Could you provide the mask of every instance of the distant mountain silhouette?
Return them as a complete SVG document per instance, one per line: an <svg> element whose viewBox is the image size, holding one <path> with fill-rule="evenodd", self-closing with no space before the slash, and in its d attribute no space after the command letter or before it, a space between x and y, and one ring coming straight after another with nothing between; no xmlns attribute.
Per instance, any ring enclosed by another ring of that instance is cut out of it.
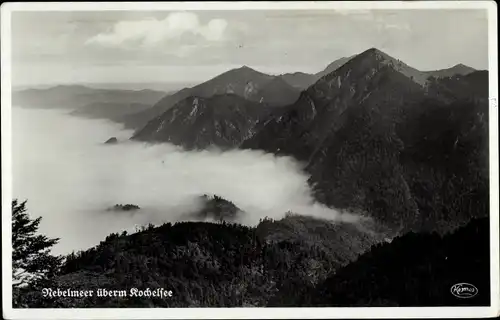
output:
<svg viewBox="0 0 500 320"><path fill-rule="evenodd" d="M463 64L458 64L450 68L432 71L430 71L424 72L429 76L440 78L450 77L457 76L464 76L476 71L478 71L475 69L470 67Z"/></svg>
<svg viewBox="0 0 500 320"><path fill-rule="evenodd" d="M189 97L209 98L215 95L233 94L254 102L265 104L271 106L281 106L293 103L299 95L299 90L293 88L283 81L279 81L277 77L262 73L245 66L239 68L230 70L192 88L186 88L177 92L172 95L167 95L151 108L141 112L127 116L126 125L131 128L141 129L150 121L161 115L169 109L181 101Z"/></svg>
<svg viewBox="0 0 500 320"><path fill-rule="evenodd" d="M70 114L76 116L94 119L108 119L117 122L123 122L123 119L126 115L146 110L152 107L151 105L139 103L134 103L106 102L96 102L89 104L85 105L71 112Z"/></svg>
<svg viewBox="0 0 500 320"><path fill-rule="evenodd" d="M87 118L96 119L106 119L120 123L125 123L125 116L129 114L134 114L141 111L147 110L166 94L160 91L146 90L134 90L102 89L92 88L80 85L60 85L58 86L40 89L26 89L14 91L12 95L12 105L28 108L59 109L72 110L71 115Z"/></svg>
<svg viewBox="0 0 500 320"><path fill-rule="evenodd" d="M306 88L311 85L317 80L314 74L310 74L302 72L296 72L292 73L287 73L280 75L281 80L282 79L291 86L298 89L302 90Z"/></svg>
<svg viewBox="0 0 500 320"><path fill-rule="evenodd" d="M356 56L357 55L353 55L349 57L343 57L332 62L328 65L325 68L325 69L315 74L316 82L320 78L324 76L333 72L343 65Z"/></svg>
<svg viewBox="0 0 500 320"><path fill-rule="evenodd" d="M301 90L305 89L313 84L318 80L325 75L330 73L334 71L341 66L354 57L355 56L349 57L344 57L334 61L328 65L325 69L315 74L311 74L300 72L282 74L280 77L286 82L292 86Z"/></svg>
<svg viewBox="0 0 500 320"><path fill-rule="evenodd" d="M131 105L135 104L146 105L151 105L155 103L165 95L163 91L143 90L130 90L100 89L92 88L80 85L59 85L53 87L41 89L29 89L14 91L12 95L12 105L17 106L33 108L46 108L77 109L88 105L101 104L115 104Z"/></svg>
<svg viewBox="0 0 500 320"><path fill-rule="evenodd" d="M257 124L256 134L242 143L241 148L263 149L268 152L290 155L305 163L318 201L340 208L364 210L396 230L447 230L467 221L472 217L488 215L487 116L487 73L477 72L452 78L437 78L427 79L427 75L376 49L372 48L354 57L335 71L323 77L302 93L297 101L282 112L275 111L271 118ZM477 97L470 99L470 92ZM445 186L450 189L443 193ZM443 88L450 92L445 94Z"/></svg>
<svg viewBox="0 0 500 320"><path fill-rule="evenodd" d="M269 114L271 108L266 105L247 100L235 94L225 94L223 95L216 95L209 98L197 97L189 97L179 102L163 114L151 121L142 129L135 133L131 139L152 142L167 142L182 146L187 149L203 149L212 145L222 148L238 146L244 139L251 136L256 122Z"/></svg>

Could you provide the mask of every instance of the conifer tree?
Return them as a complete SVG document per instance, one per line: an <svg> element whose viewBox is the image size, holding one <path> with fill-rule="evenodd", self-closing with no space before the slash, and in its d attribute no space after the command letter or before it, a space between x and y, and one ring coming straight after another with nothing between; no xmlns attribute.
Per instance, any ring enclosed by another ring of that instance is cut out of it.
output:
<svg viewBox="0 0 500 320"><path fill-rule="evenodd" d="M26 285L34 285L40 281L47 280L54 276L60 268L62 261L62 257L52 255L49 250L60 240L57 238L51 239L44 235L37 234L41 218L31 219L26 210L26 201L19 203L16 199L12 201L12 257L13 287L18 287Z"/></svg>

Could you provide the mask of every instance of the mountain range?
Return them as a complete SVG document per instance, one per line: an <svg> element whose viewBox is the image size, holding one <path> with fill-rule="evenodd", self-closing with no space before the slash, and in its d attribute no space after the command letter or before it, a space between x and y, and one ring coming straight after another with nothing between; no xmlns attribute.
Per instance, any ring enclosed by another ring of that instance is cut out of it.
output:
<svg viewBox="0 0 500 320"><path fill-rule="evenodd" d="M195 87L183 89L172 95L168 95L151 108L128 116L127 126L137 129L133 139L155 142L162 141L179 141L175 144L183 146L190 145L187 137L185 142L179 139L180 134L175 134L177 138L172 137L172 130L159 124L174 121L171 117L174 113L167 110L185 108L189 103L182 100L194 98L203 98L227 94L236 95L251 101L260 103L263 114L277 114L303 96L302 88L306 87L305 93L310 84L317 84L325 77L352 60L361 61L366 53L361 54L339 59L330 64L322 71L316 74L296 73L277 76L270 76L246 67L231 70ZM385 53L377 51L393 64L393 69L425 88L431 82L435 83L429 90L437 87L443 79L448 79L445 75L452 74L462 76L470 74L473 69L462 65L443 70L422 72L386 55ZM223 140L233 140L232 146L236 147L238 143L252 135L265 119L259 119L254 123L257 128L246 126L240 129L240 137L235 137L233 133ZM192 119L188 121L181 121L185 127L182 131L189 131L196 132L198 128L193 128L191 124L200 122ZM205 140L203 145L198 143L197 147L202 148L214 145L221 147L227 147L227 142L220 146L214 141ZM225 113L221 111L218 115L218 119L224 119L231 122L231 112ZM223 132L214 132L212 136L224 136ZM186 113L192 118L196 113L192 110ZM247 109L252 110L252 114L248 114L248 119L253 119L253 109ZM213 107L217 108L217 103L212 101ZM178 129L179 125L173 125ZM459 92L462 90L453 90Z"/></svg>
<svg viewBox="0 0 500 320"><path fill-rule="evenodd" d="M60 85L56 87L14 90L12 94L12 105L28 108L59 109L69 110L72 115L88 118L99 119L106 119L121 123L124 123L124 117L128 114L133 114L151 108L152 105L166 95L164 91L141 90L103 89L80 85Z"/></svg>
<svg viewBox="0 0 500 320"><path fill-rule="evenodd" d="M331 63L323 70L314 74L303 73L303 72L288 73L280 75L282 79L292 86L301 90L306 89L324 76L334 71L356 56L355 54L349 57L344 57L336 60ZM432 77L439 78L451 77L459 75L466 75L475 71L475 69L462 64L458 64L449 68L439 70L427 71L422 72L424 77L428 78Z"/></svg>
<svg viewBox="0 0 500 320"><path fill-rule="evenodd" d="M487 117L488 113L487 72L478 71L462 76L428 79L425 74L373 48L358 55L333 72L323 77L302 93L295 103L285 108L283 112L267 119L252 137L242 143L241 148L259 149L278 154L291 155L307 164L307 172L311 175L310 184L314 186L316 197L322 202L338 208L362 210L397 229L439 229L453 227L446 222L462 223L472 216L482 216L488 213L487 204ZM460 194L470 197L452 210L446 206L456 202L452 199ZM446 184L450 192L440 192ZM446 199L437 200L437 193Z"/></svg>
<svg viewBox="0 0 500 320"><path fill-rule="evenodd" d="M420 71L374 47L359 54L334 61L322 71L314 75L299 73L274 76L262 73L246 66L231 70L198 85L167 95L149 90L129 91L98 90L77 86L25 91L13 100L33 103L42 91L46 97L41 104L50 107L62 106L61 101L71 100L71 106L84 104L72 114L89 117L102 117L124 123L127 127L136 129L131 139L148 142L168 142L190 149L203 149L213 146L224 149L237 148L262 150L279 155L289 155L304 163L317 200L329 206L349 210L360 210L395 230L439 230L443 232L463 224L471 217L481 217L487 213L487 180L488 72L475 70L461 64L448 69L433 71ZM314 82L301 91L300 79ZM462 198L460 203L454 200L459 194Z"/></svg>
<svg viewBox="0 0 500 320"><path fill-rule="evenodd" d="M76 116L87 118L98 119L108 119L117 122L122 122L125 116L139 112L147 110L152 107L150 104L140 103L111 102L110 102L94 102L85 105L76 109L69 114Z"/></svg>
<svg viewBox="0 0 500 320"><path fill-rule="evenodd" d="M283 74L276 76L265 74L245 66L230 70L205 82L189 88L168 92L153 90L131 90L115 89L109 84L107 89L99 88L89 85L61 85L53 87L33 89L15 89L12 98L13 104L27 107L48 108L61 108L74 110L73 115L91 118L103 118L124 124L128 128L140 131L151 121L158 117L184 99L192 97L209 98L215 95L234 94L267 107L278 107L292 104L299 96L301 91L306 89L356 56L344 57L330 63L325 69L315 74L309 74L301 72ZM416 74L422 80L465 75L474 73L474 69L464 65L460 64L451 68L434 71L418 72L411 68L407 68L410 73ZM171 90L174 86L170 84L164 88ZM144 137L143 133L135 135Z"/></svg>
<svg viewBox="0 0 500 320"><path fill-rule="evenodd" d="M139 129L145 126L148 122L153 120L183 100L190 97L208 98L215 95L233 94L264 106L283 106L294 102L299 95L300 91L291 86L279 77L262 73L245 66L240 68L230 70L216 77L191 88L185 88L171 95L167 95L159 101L150 109L128 116L126 122L127 127Z"/></svg>
<svg viewBox="0 0 500 320"><path fill-rule="evenodd" d="M59 85L54 87L39 89L27 89L14 91L12 95L12 103L14 106L18 105L23 107L65 109L72 110L96 103L117 103L129 105L134 103L152 105L162 98L166 93L162 91L146 90L130 90L108 89L101 89L93 88L81 85Z"/></svg>

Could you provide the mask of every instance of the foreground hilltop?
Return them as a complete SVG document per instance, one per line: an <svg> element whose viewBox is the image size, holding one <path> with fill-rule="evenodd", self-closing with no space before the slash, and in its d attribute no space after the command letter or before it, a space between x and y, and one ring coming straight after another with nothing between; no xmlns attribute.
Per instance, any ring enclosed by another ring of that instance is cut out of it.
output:
<svg viewBox="0 0 500 320"><path fill-rule="evenodd" d="M278 221L264 220L255 228L223 223L187 222L151 227L134 234L112 234L94 248L68 256L60 273L43 285L64 290L117 290L161 288L174 292L170 298L146 297L85 297L43 298L39 287L23 287L14 292L19 307L58 307L69 308L95 307L221 307L358 306L487 305L489 301L489 264L487 260L488 219L476 221L455 233L442 237L436 234L406 235L384 244L372 246L381 242L382 237L361 230L354 224L330 224L310 218L293 215ZM445 295L456 281L470 281L478 286L480 295L466 301ZM466 243L475 243L482 249L478 250ZM462 254L466 254L466 261L461 261Z"/></svg>
<svg viewBox="0 0 500 320"><path fill-rule="evenodd" d="M305 290L303 294L297 294L297 305L320 307L376 307L467 306L490 306L491 302L490 290L489 218L473 219L468 225L442 237L436 234L421 233L423 234L410 233L393 239L391 243L381 243L374 246L367 252L311 290ZM450 293L453 286L463 282L475 285L477 289L476 295L468 299L458 298Z"/></svg>
<svg viewBox="0 0 500 320"><path fill-rule="evenodd" d="M25 288L22 296L23 304L33 307L120 307L195 307L266 306L272 296L290 294L288 285L313 287L333 271L343 266L383 239L384 235L366 232L351 224L333 224L306 217L290 216L279 221L265 220L254 229L236 224L197 222L168 223L158 227L151 226L135 234L112 234L94 248L68 256L60 273L51 281L54 288L78 290L116 289L137 287L142 289L163 287L176 293L172 299L109 298L105 299L95 297L43 299L40 290ZM314 226L322 226L317 231Z"/></svg>

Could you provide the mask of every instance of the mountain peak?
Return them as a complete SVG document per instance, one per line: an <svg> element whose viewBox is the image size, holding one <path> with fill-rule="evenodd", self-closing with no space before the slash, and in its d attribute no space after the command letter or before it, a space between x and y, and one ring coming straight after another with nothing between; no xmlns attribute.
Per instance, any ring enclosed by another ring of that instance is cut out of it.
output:
<svg viewBox="0 0 500 320"><path fill-rule="evenodd" d="M386 53L376 48L371 48L367 50L356 56L353 60L360 61L370 61L376 64L387 66L400 73L404 75L408 78L424 87L427 81L427 76L422 72L416 69L409 66L402 61L398 59L392 57Z"/></svg>
<svg viewBox="0 0 500 320"><path fill-rule="evenodd" d="M376 48L371 48L367 50L366 50L357 56L368 57L373 57L378 61L398 61L398 59L396 59L390 56L386 53Z"/></svg>
<svg viewBox="0 0 500 320"><path fill-rule="evenodd" d="M376 54L380 52L382 52L382 51L374 47L370 47L372 48L367 49L359 54L360 55L371 55Z"/></svg>
<svg viewBox="0 0 500 320"><path fill-rule="evenodd" d="M232 75L230 76L238 75L242 76L246 78L254 76L257 76L266 78L266 79L271 77L271 76L264 73L258 71L245 65L241 66L242 67L232 69L220 75Z"/></svg>
<svg viewBox="0 0 500 320"><path fill-rule="evenodd" d="M466 72L473 72L477 70L469 66L465 65L461 63L460 63L458 64L457 64L450 69L453 69L458 70Z"/></svg>
<svg viewBox="0 0 500 320"><path fill-rule="evenodd" d="M237 70L241 71L254 72L261 73L256 70L246 65L244 65L239 68L232 69L235 71L239 71Z"/></svg>
<svg viewBox="0 0 500 320"><path fill-rule="evenodd" d="M361 53L357 54L347 57L343 57L334 61L327 66L324 70L316 74L317 76L321 77L331 73L335 71L344 65L353 63L355 64L360 62L365 61L363 64L367 62L370 64L372 63L379 62L386 63L391 61L395 62L399 61L391 57L377 48L371 48L366 50Z"/></svg>
<svg viewBox="0 0 500 320"><path fill-rule="evenodd" d="M476 71L477 70L461 63L459 63L450 68L431 71L426 71L425 74L426 74L430 77L439 78L451 77L456 76L463 76L471 73Z"/></svg>

